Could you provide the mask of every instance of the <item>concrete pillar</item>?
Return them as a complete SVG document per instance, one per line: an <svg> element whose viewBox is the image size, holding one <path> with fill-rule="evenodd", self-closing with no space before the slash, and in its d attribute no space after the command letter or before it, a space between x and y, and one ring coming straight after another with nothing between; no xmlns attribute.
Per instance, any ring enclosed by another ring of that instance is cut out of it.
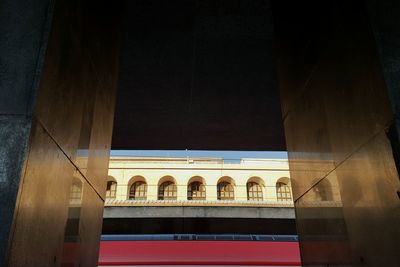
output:
<svg viewBox="0 0 400 267"><path fill-rule="evenodd" d="M38 82L36 74L41 69L47 40L49 27L51 22L52 9L48 7L50 1L18 1L4 0L0 12L1 21L0 28L3 37L0 43L0 60L1 64L0 79L1 88L0 93L0 192L0 266L5 266L5 261L10 233L13 223L14 210L17 204L17 196L29 148L29 138L33 122L34 97L36 93Z"/></svg>
<svg viewBox="0 0 400 267"><path fill-rule="evenodd" d="M396 150L386 132L398 117L400 49L398 29L400 25L398 17L400 9L399 1L384 1L370 0L370 12L376 23L375 36L364 5L347 2L343 5L336 1L330 7L331 13L327 14L325 3L310 2L298 4L288 1L278 1L275 8L280 48L280 84L283 114L292 185L295 201L297 228L299 235L303 266L317 265L324 266L338 265L355 266L400 266L398 247L400 232L400 216L394 214L400 210L399 190L400 180L393 155ZM320 199L323 192L332 192L334 199ZM314 241L324 245L315 253ZM299 40L298 32L310 37ZM325 25L315 31L315 24ZM376 40L382 45L378 51ZM299 54L293 51L301 47ZM307 16L309 21L302 21ZM341 17L340 22L335 19Z"/></svg>
<svg viewBox="0 0 400 267"><path fill-rule="evenodd" d="M0 41L0 85L0 140L4 142L0 146L0 266L53 266L68 265L97 266L98 243L101 227L112 127L116 86L117 54L116 18L110 19L117 10L98 1L95 15L88 5L70 1L58 1L54 8L54 1L40 0L4 0L0 9L0 30L5 40ZM81 207L72 207L69 197L74 175L83 183ZM75 258L63 258L64 243L71 239L77 240L86 245L77 247ZM77 220L82 228L78 232L66 230L72 219ZM80 210L78 217L70 211L76 208Z"/></svg>

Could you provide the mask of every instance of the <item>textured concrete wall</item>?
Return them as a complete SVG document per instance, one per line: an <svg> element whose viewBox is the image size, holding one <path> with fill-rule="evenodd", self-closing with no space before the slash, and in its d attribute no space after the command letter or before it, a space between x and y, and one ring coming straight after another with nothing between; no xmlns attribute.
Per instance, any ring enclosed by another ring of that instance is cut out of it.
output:
<svg viewBox="0 0 400 267"><path fill-rule="evenodd" d="M400 184L393 157L391 144L385 133L394 117L374 37L363 1L340 2L336 1L312 1L295 4L282 1L274 7L280 16L276 18L280 55L279 71L284 122L296 211L297 226L301 242L303 266L400 266L398 243L400 235L400 200L396 193L400 188ZM330 200L334 200L335 206L331 206Z"/></svg>
<svg viewBox="0 0 400 267"><path fill-rule="evenodd" d="M10 108L0 112L12 114L1 121L6 127L1 127L1 137L8 146L1 146L1 184L7 184L8 195L3 196L2 190L0 207L16 207L15 211L7 210L6 217L1 216L1 220L13 220L11 233L4 233L2 228L0 244L4 247L8 238L7 266L56 266L72 264L82 266L96 266L100 233L111 139L117 76L118 50L118 5L98 0L95 5L79 1L58 1L54 7L46 1L15 1L20 3L10 3L15 12L4 17L10 18L8 41L13 41L14 50L2 44L0 53L4 53L3 61L11 66L2 66L5 75L6 103L16 103ZM71 189L77 180L81 189L79 202L71 201ZM75 160L78 155L87 157L85 166L79 165ZM46 36L51 24L51 32ZM1 8L1 13L8 9ZM0 105L2 109L9 106ZM17 202L15 196L18 189Z"/></svg>
<svg viewBox="0 0 400 267"><path fill-rule="evenodd" d="M38 83L38 79L43 59L43 53L45 49L51 16L51 9L50 1L42 0L22 1L6 0L0 2L0 126L0 245L0 266L4 266L9 237L12 227L12 222L16 205L17 193L21 179L21 175L24 171L24 164L28 150L28 143L32 122L32 114L34 98Z"/></svg>

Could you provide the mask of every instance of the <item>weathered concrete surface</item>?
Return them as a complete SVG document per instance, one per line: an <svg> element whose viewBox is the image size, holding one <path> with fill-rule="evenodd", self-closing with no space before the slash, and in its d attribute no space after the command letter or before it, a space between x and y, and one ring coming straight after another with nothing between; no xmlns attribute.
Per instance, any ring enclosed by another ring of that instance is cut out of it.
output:
<svg viewBox="0 0 400 267"><path fill-rule="evenodd" d="M8 244L8 239L11 228L15 206L17 194L19 186L21 173L22 173L27 149L29 136L31 125L31 120L22 116L4 115L0 115L0 200L0 255L0 266L3 266L5 254Z"/></svg>
<svg viewBox="0 0 400 267"><path fill-rule="evenodd" d="M27 156L30 131L32 124L32 115L39 74L43 60L51 17L51 1L45 0L34 0L24 1L5 0L0 2L0 126L0 235L0 266L4 266L9 237L12 227L12 222L17 201L17 195L24 169L24 163Z"/></svg>
<svg viewBox="0 0 400 267"><path fill-rule="evenodd" d="M48 0L3 0L0 4L0 42L0 114L24 115L31 116L33 109L35 96L47 42L48 32L50 28L52 13L52 1Z"/></svg>
<svg viewBox="0 0 400 267"><path fill-rule="evenodd" d="M181 207L169 207L164 206L160 207L105 207L103 218L254 218L289 219L295 219L294 208L279 208L253 207L255 208L247 207L187 207L189 206Z"/></svg>

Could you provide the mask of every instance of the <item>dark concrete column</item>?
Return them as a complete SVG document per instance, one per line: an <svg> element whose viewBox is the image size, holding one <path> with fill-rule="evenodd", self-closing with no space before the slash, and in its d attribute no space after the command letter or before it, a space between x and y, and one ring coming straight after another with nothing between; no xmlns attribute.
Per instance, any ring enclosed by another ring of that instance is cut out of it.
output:
<svg viewBox="0 0 400 267"><path fill-rule="evenodd" d="M111 139L117 78L118 48L118 3L79 1L58 1L55 5L47 0L27 1L8 1L8 6L1 7L1 30L9 34L3 35L0 50L2 74L0 137L3 144L0 148L1 223L0 238L0 266L96 266L101 225Z"/></svg>
<svg viewBox="0 0 400 267"><path fill-rule="evenodd" d="M367 1L368 13L374 34L380 57L384 75L390 98L394 115L393 120L393 125L390 129L388 135L391 141L392 148L398 171L400 171L400 74L400 30L400 21L398 15L400 11L400 2L393 0L385 1L369 0Z"/></svg>
<svg viewBox="0 0 400 267"><path fill-rule="evenodd" d="M32 126L33 116L32 118L34 104L41 68L43 61L52 14L52 8L51 1L42 0L36 1L21 1L5 0L0 3L0 45L0 215L0 266L4 266L5 258L15 210L17 203L17 194L25 170L25 164L29 149L29 137Z"/></svg>
<svg viewBox="0 0 400 267"><path fill-rule="evenodd" d="M400 184L393 156L391 142L387 134L396 113L390 100L388 85L384 78L380 58L366 9L363 1L311 1L295 3L288 1L277 1L276 10L279 14L276 18L280 54L279 71L284 123L295 202L297 225L300 241L303 266L399 266L398 242L400 235L400 201L397 194Z"/></svg>

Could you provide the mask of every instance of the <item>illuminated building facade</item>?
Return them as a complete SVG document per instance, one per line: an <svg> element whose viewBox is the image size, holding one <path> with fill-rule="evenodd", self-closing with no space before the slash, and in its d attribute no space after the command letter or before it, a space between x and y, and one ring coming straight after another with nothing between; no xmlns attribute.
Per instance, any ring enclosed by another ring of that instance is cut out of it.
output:
<svg viewBox="0 0 400 267"><path fill-rule="evenodd" d="M243 205L292 204L292 196L287 159L250 159L226 160L219 158L189 158L125 157L111 157L109 167L109 175L107 183L106 206L110 205L142 203L166 203L171 204L184 202L188 204L199 205L224 205Z"/></svg>

